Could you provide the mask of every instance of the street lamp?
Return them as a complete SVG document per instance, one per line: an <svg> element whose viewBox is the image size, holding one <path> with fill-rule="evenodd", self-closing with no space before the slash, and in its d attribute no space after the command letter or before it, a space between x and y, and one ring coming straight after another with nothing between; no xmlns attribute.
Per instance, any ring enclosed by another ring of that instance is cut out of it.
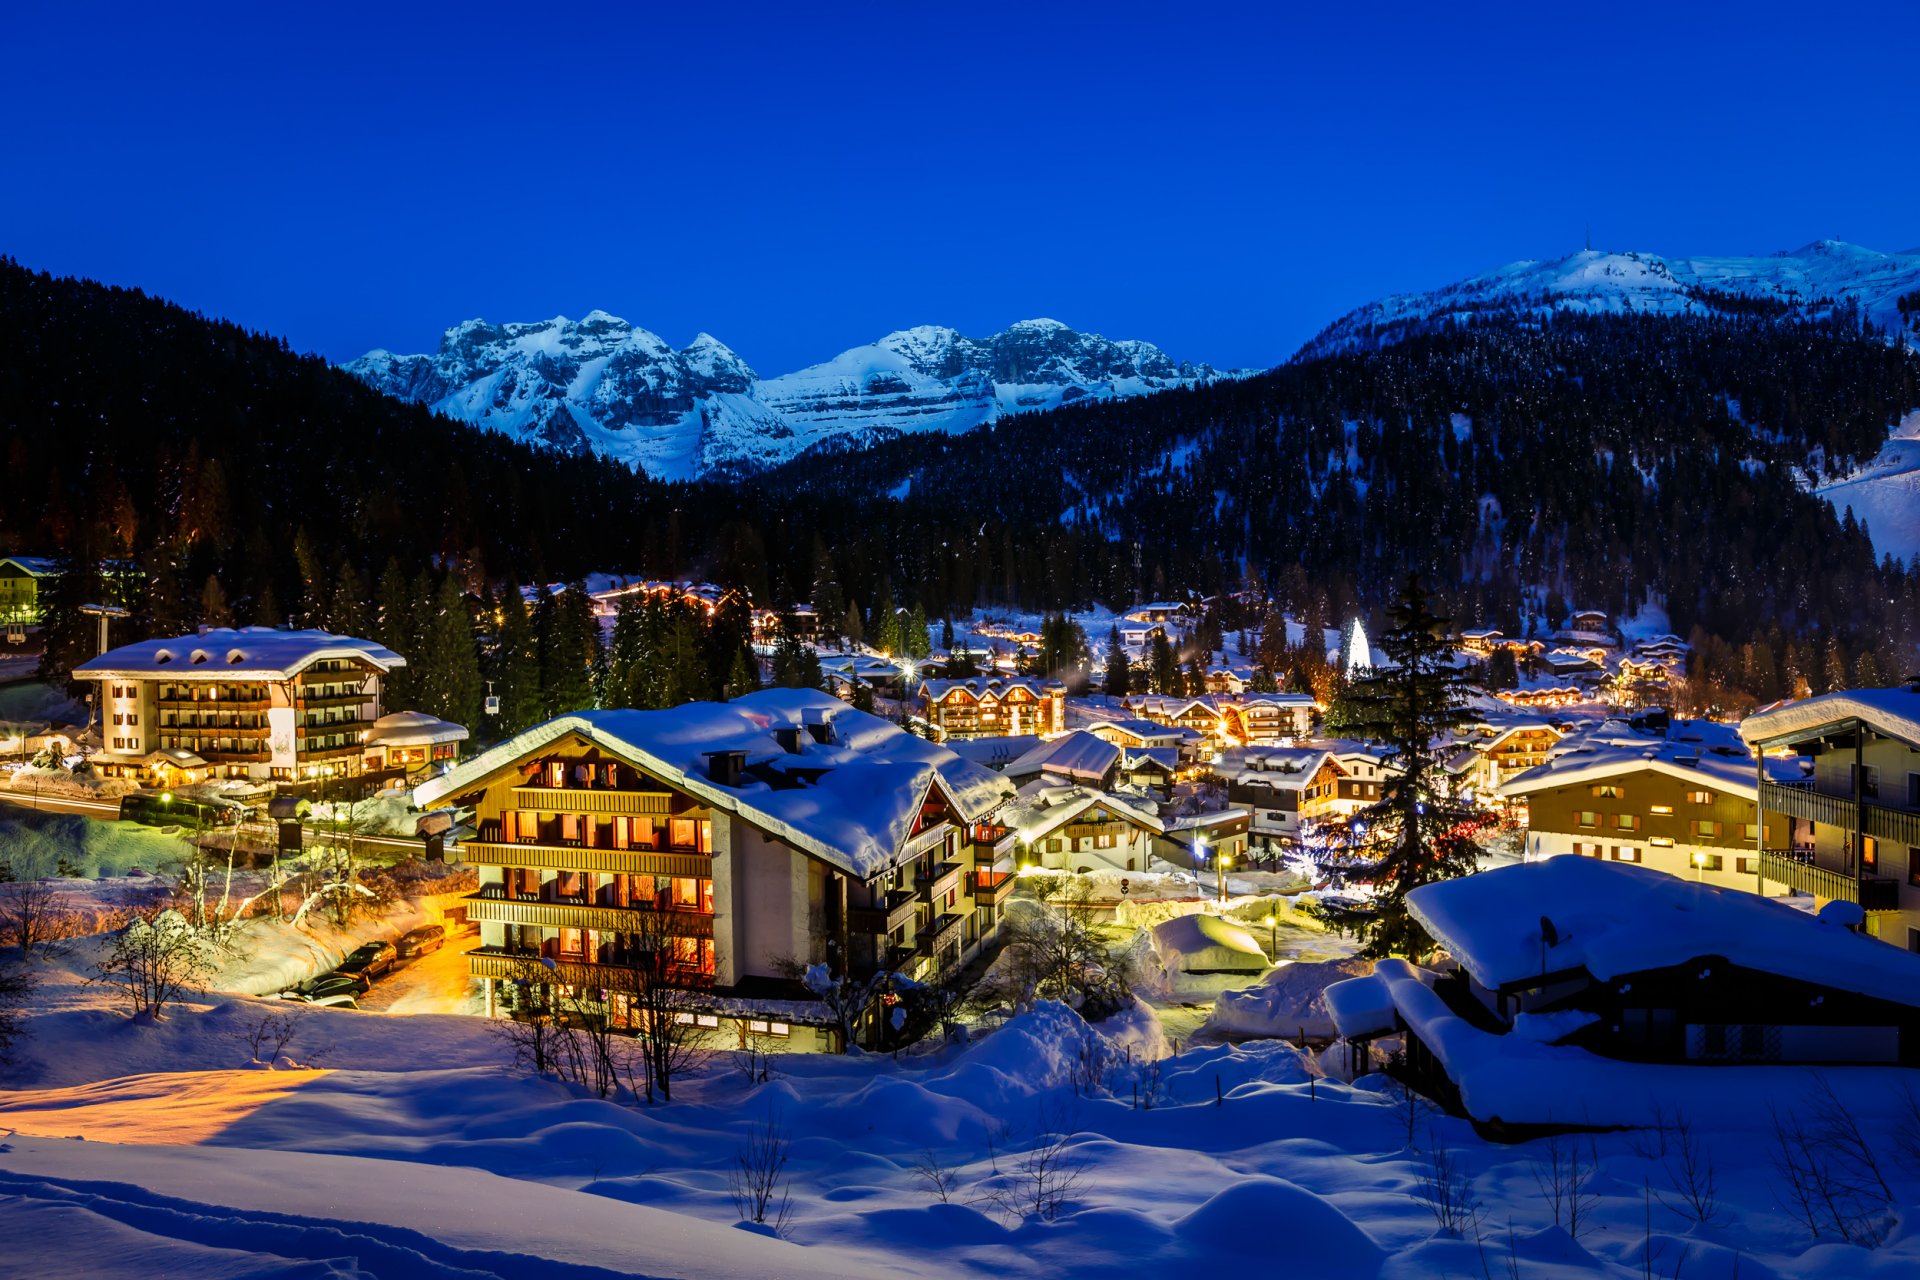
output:
<svg viewBox="0 0 1920 1280"><path fill-rule="evenodd" d="M1272 959L1277 948L1277 917L1271 910L1266 916L1264 922L1269 928L1270 933L1269 958Z"/></svg>
<svg viewBox="0 0 1920 1280"><path fill-rule="evenodd" d="M1696 883L1703 881L1705 867L1707 856L1703 851L1696 851L1692 856L1692 860L1696 868Z"/></svg>

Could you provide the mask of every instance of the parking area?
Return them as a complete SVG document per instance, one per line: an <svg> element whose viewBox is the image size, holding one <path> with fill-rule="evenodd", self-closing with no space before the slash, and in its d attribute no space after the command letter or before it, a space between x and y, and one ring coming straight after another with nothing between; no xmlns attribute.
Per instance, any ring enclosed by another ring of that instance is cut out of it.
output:
<svg viewBox="0 0 1920 1280"><path fill-rule="evenodd" d="M374 983L372 989L358 1000L361 1010L411 1014L431 1013L478 1014L485 1011L480 984L468 976L465 952L477 943L477 928L471 927L449 936L444 945L432 954L400 963Z"/></svg>

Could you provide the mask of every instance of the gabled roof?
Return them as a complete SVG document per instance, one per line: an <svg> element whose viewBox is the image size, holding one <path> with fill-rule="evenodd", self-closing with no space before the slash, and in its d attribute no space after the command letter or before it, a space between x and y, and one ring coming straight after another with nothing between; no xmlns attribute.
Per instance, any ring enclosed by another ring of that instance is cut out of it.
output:
<svg viewBox="0 0 1920 1280"><path fill-rule="evenodd" d="M1050 690L1064 690L1064 685L1056 681L1045 681L1034 677L983 676L946 679L928 679L920 686L928 699L938 701L954 691L961 691L978 700L982 700L989 696L999 697L1016 688L1024 690L1037 699L1046 699Z"/></svg>
<svg viewBox="0 0 1920 1280"><path fill-rule="evenodd" d="M1030 843L1047 835L1090 809L1097 807L1110 811L1114 816L1152 834L1163 834L1166 829L1159 817L1114 795L1081 785L1055 785L1036 783L1022 788L1017 797L995 820L1013 830L1021 841Z"/></svg>
<svg viewBox="0 0 1920 1280"><path fill-rule="evenodd" d="M1908 1005L1920 1005L1920 956L1748 891L1718 888L1635 865L1562 855L1421 886L1407 893L1407 909L1479 983L1491 989L1534 980L1544 974L1584 970L1601 982L1717 956L1739 966ZM1543 942L1541 920L1549 921L1554 941Z"/></svg>
<svg viewBox="0 0 1920 1280"><path fill-rule="evenodd" d="M0 557L0 565L13 564L29 576L36 578L56 577L60 571L58 559L50 557L16 555Z"/></svg>
<svg viewBox="0 0 1920 1280"><path fill-rule="evenodd" d="M1012 785L993 772L816 690L769 689L726 703L696 703L661 711L611 710L568 714L534 727L417 789L416 803L424 807L473 788L574 734L719 810L731 813L823 862L864 880L892 866L928 795L937 787L964 823L982 819L1012 796ZM738 786L723 786L708 777L708 756L723 752L743 752L747 767ZM830 742L816 742L804 726L825 718L831 724ZM788 752L773 731L798 730L800 751Z"/></svg>
<svg viewBox="0 0 1920 1280"><path fill-rule="evenodd" d="M238 628L211 628L199 634L141 641L120 646L74 667L74 676L93 679L118 677L149 679L162 677L186 679L288 679L323 659L361 660L384 672L407 665L404 657L373 641L313 629L289 630L251 626Z"/></svg>
<svg viewBox="0 0 1920 1280"><path fill-rule="evenodd" d="M1006 766L1003 772L1010 778L1019 779L1045 772L1086 781L1100 782L1120 759L1122 748L1083 730L1076 730L1060 737L1042 742Z"/></svg>

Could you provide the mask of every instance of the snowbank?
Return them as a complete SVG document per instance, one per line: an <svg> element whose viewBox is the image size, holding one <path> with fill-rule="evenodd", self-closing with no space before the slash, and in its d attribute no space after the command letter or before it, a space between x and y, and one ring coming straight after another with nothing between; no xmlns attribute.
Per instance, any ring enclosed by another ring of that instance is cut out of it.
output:
<svg viewBox="0 0 1920 1280"><path fill-rule="evenodd" d="M1355 958L1348 958L1319 962L1299 962L1276 967L1253 986L1220 992L1203 1030L1230 1036L1295 1038L1304 1033L1309 1038L1326 1038L1336 1035L1335 1017L1330 1008L1330 985L1371 972L1372 962Z"/></svg>

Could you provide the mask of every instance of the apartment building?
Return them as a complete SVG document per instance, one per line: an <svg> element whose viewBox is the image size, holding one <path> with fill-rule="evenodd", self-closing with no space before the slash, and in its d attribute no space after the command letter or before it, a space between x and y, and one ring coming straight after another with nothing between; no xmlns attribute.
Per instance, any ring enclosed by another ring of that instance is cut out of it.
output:
<svg viewBox="0 0 1920 1280"><path fill-rule="evenodd" d="M39 623L43 614L42 593L59 572L58 562L51 558L19 555L0 558L0 623L27 624Z"/></svg>
<svg viewBox="0 0 1920 1280"><path fill-rule="evenodd" d="M1732 727L1708 721L1679 721L1637 729L1619 720L1608 720L1595 728L1567 736L1553 748L1546 763L1516 775L1500 787L1498 795L1527 805L1528 823L1525 857L1530 861L1569 855L1641 865L1679 877L1732 889L1755 890L1762 848L1784 848L1790 836L1785 818L1776 812L1767 817L1763 841L1757 791L1761 763ZM1769 761L1774 777L1798 776L1798 770L1788 762ZM1782 894L1785 886L1775 883L1769 892Z"/></svg>
<svg viewBox="0 0 1920 1280"><path fill-rule="evenodd" d="M1214 773L1227 784L1227 803L1250 812L1248 840L1255 849L1269 850L1298 841L1304 823L1327 820L1339 816L1337 805L1340 783L1349 777L1331 752L1323 748L1242 747L1226 751L1214 761Z"/></svg>
<svg viewBox="0 0 1920 1280"><path fill-rule="evenodd" d="M662 934L671 939L673 980L711 999L698 1015L721 1036L772 1035L791 1049L838 1048L818 1000L786 974L789 964L824 965L835 975L868 976L883 968L916 980L929 980L966 962L997 929L1013 883L1015 836L995 818L1014 790L1000 775L815 690L770 689L723 704L699 703L662 711L596 711L562 716L518 735L415 791L420 806L472 806L479 836L461 847L482 878L467 912L481 927L481 944L469 953L470 972L486 983L489 1012L508 1015L526 1001L524 978L601 991L616 1022L632 1015L616 992L618 972ZM861 1035L878 1034L871 1010Z"/></svg>
<svg viewBox="0 0 1920 1280"><path fill-rule="evenodd" d="M1061 682L1022 677L977 677L971 678L926 680L920 687L921 715L939 740L1032 734L1043 736L1064 733L1066 688Z"/></svg>
<svg viewBox="0 0 1920 1280"><path fill-rule="evenodd" d="M1766 884L1812 894L1819 900L1857 903L1864 913L1866 932L1909 951L1920 951L1920 681L1899 687L1834 692L1769 708L1748 718L1739 728L1745 741L1759 751L1790 754L1798 769L1774 770L1756 782L1769 837L1757 854L1759 878ZM1788 829L1775 836L1775 821Z"/></svg>
<svg viewBox="0 0 1920 1280"><path fill-rule="evenodd" d="M320 631L245 627L207 629L197 634L144 641L115 648L74 668L75 679L98 681L103 751L95 760L102 773L171 786L216 777L293 782L325 771L350 775L380 767L381 751L369 767L365 748L382 711L382 679L388 671L406 664L402 656L374 642Z"/></svg>

